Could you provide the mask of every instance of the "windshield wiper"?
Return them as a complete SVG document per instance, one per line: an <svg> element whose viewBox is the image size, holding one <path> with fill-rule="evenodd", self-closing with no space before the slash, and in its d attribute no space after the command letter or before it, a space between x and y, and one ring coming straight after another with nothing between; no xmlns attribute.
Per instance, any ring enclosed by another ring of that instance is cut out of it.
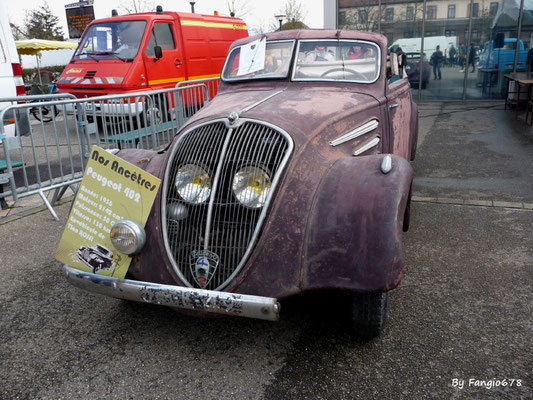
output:
<svg viewBox="0 0 533 400"><path fill-rule="evenodd" d="M85 55L98 62L101 61L93 55L94 53L90 52L92 53L87 52L83 52L77 55L78 56Z"/></svg>
<svg viewBox="0 0 533 400"><path fill-rule="evenodd" d="M93 54L100 55L111 55L120 60L124 62L127 60L117 55L119 53L108 51L104 51L106 52L98 52Z"/></svg>

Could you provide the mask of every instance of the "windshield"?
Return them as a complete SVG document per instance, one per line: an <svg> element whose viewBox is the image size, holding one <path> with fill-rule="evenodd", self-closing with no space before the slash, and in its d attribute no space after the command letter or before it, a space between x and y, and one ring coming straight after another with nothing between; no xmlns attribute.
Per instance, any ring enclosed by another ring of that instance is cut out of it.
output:
<svg viewBox="0 0 533 400"><path fill-rule="evenodd" d="M93 59L97 60L104 59L120 59L124 60L134 58L138 52L146 25L146 21L123 21L100 23L91 25L84 35L80 45L77 50L74 56L75 60L88 59Z"/></svg>
<svg viewBox="0 0 533 400"><path fill-rule="evenodd" d="M380 51L378 46L369 42L342 40L315 40L313 41L300 41L298 48L297 57L293 73L293 80L322 81L345 81L363 83L371 83L376 81L379 75L380 67Z"/></svg>
<svg viewBox="0 0 533 400"><path fill-rule="evenodd" d="M294 41L276 41L268 42L264 39L258 40L233 49L228 57L223 71L222 78L228 81L248 79L278 78L286 78L290 67L294 44Z"/></svg>

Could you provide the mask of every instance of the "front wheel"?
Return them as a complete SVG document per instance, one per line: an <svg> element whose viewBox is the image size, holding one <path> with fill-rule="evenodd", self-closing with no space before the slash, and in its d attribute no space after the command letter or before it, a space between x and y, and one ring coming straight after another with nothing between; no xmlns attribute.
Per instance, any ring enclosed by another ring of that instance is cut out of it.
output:
<svg viewBox="0 0 533 400"><path fill-rule="evenodd" d="M49 122L53 120L53 118L59 114L59 109L54 105L52 106L32 107L31 112L34 117L38 120L44 122Z"/></svg>
<svg viewBox="0 0 533 400"><path fill-rule="evenodd" d="M388 292L382 293L354 293L352 296L352 328L355 335L363 339L371 339L380 335L384 328L387 320L388 302Z"/></svg>

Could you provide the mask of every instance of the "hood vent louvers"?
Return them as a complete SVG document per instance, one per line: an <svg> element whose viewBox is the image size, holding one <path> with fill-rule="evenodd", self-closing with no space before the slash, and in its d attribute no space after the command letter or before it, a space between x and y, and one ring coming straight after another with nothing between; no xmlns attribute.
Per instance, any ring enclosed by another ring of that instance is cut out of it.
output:
<svg viewBox="0 0 533 400"><path fill-rule="evenodd" d="M87 71L87 72L84 77L84 79L91 79L95 77L97 71Z"/></svg>

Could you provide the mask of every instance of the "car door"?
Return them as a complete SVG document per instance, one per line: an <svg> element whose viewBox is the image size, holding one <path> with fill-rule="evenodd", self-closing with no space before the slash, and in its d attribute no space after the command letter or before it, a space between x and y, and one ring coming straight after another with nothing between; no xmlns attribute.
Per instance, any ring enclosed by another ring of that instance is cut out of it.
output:
<svg viewBox="0 0 533 400"><path fill-rule="evenodd" d="M403 78L388 84L387 97L387 105L389 125L389 151L394 154L399 155L409 160L410 159L411 121L412 116L411 101L411 93L409 84L407 78Z"/></svg>
<svg viewBox="0 0 533 400"><path fill-rule="evenodd" d="M173 21L160 21L156 20L153 24L147 46L144 53L144 60L146 68L148 80L148 86L153 89L167 88L174 87L180 81L185 80L186 73L179 37L178 39ZM163 56L159 60L155 56L155 46L161 46Z"/></svg>

